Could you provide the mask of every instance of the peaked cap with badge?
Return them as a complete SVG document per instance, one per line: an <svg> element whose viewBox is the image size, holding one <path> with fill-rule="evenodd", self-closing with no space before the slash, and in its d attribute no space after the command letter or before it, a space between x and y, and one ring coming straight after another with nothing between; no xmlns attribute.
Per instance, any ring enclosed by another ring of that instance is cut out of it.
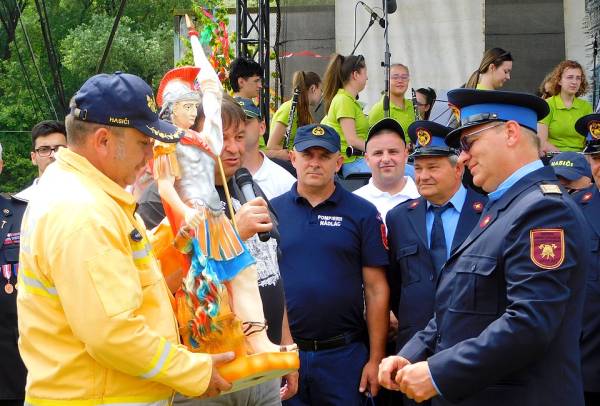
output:
<svg viewBox="0 0 600 406"><path fill-rule="evenodd" d="M575 128L577 132L586 138L586 144L583 153L587 155L592 154L600 153L600 113L594 113L581 117L575 124Z"/></svg>
<svg viewBox="0 0 600 406"><path fill-rule="evenodd" d="M537 122L545 117L549 112L548 104L542 99L531 94L515 92L466 89L453 89L448 92L448 101L453 112L460 124L458 128L450 132L445 139L448 146L459 148L459 141L463 130L471 127L490 122L514 120L523 126L537 133Z"/></svg>
<svg viewBox="0 0 600 406"><path fill-rule="evenodd" d="M419 120L412 123L408 128L408 134L415 147L412 157L429 156L443 156L458 155L458 151L454 148L449 147L445 142L445 138L452 129L432 121L423 120Z"/></svg>
<svg viewBox="0 0 600 406"><path fill-rule="evenodd" d="M294 148L300 152L312 147L321 147L331 152L339 152L341 147L339 135L332 127L321 124L310 124L298 128L294 140Z"/></svg>

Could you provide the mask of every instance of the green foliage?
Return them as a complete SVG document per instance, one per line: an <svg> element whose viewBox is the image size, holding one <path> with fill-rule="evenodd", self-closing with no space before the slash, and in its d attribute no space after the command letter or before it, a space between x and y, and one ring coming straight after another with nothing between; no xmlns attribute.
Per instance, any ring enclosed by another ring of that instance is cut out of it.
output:
<svg viewBox="0 0 600 406"><path fill-rule="evenodd" d="M122 71L127 72L134 72L148 82L158 84L173 54L171 36L172 28L166 24L162 24L151 30L142 31L136 28L132 19L124 16L121 21L113 42L110 54L104 68L104 72ZM108 16L98 16L88 23L81 24L69 32L60 44L63 65L76 83L83 83L86 79L95 74L113 24L113 18Z"/></svg>
<svg viewBox="0 0 600 406"><path fill-rule="evenodd" d="M53 81L52 71L60 73L66 103L86 79L95 74L120 4L122 0L45 0L49 26L59 66L51 68L41 32L40 17L32 0L18 1L24 6L15 30L9 33L7 26L0 24L0 41L14 37L8 44L2 43L0 57L0 140L4 148L4 169L0 177L0 192L21 190L29 184L38 172L29 159L30 136L28 132L37 122L47 119L63 119L66 112L61 109L57 90ZM163 74L173 66L173 9L191 9L193 0L128 0L104 69L105 73L120 70L139 75L156 88ZM14 1L0 0L0 13L14 12ZM28 49L25 32L31 44L35 60L34 64ZM42 80L38 80L35 65L39 66ZM23 67L19 62L19 54L23 61Z"/></svg>

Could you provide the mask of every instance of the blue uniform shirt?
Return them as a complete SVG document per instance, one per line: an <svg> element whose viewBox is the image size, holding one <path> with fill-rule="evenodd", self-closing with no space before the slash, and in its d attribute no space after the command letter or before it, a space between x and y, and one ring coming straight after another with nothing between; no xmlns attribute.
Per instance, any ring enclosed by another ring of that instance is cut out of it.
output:
<svg viewBox="0 0 600 406"><path fill-rule="evenodd" d="M444 230L447 252L447 257L449 257L455 233L463 206L466 198L467 192L465 188L461 185L457 191L449 201L452 203L452 208L446 209L441 215ZM426 213L426 225L428 246L431 247L431 234L434 218L433 210L430 210L432 204L428 202L427 205L428 209Z"/></svg>
<svg viewBox="0 0 600 406"><path fill-rule="evenodd" d="M541 160L537 160L525 165L517 170L500 184L495 191L488 193L488 204L489 205L498 200L503 196L505 192L521 179L527 175L544 166Z"/></svg>
<svg viewBox="0 0 600 406"><path fill-rule="evenodd" d="M281 251L280 266L287 304L288 317L292 334L294 338L322 340L344 334L349 334L365 330L362 266L388 266L388 255L384 246L385 228L375 206L369 202L347 191L336 182L335 190L329 198L315 207L297 193L297 184L288 192L272 200L272 205L278 215Z"/></svg>

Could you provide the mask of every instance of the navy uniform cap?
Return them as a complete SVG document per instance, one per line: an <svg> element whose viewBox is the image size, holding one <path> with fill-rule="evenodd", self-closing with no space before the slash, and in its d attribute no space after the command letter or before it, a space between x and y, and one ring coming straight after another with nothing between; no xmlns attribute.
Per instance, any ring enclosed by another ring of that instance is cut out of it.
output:
<svg viewBox="0 0 600 406"><path fill-rule="evenodd" d="M294 140L294 149L300 152L312 147L321 147L331 152L339 152L341 148L340 139L339 135L332 127L321 124L310 124L298 128Z"/></svg>
<svg viewBox="0 0 600 406"><path fill-rule="evenodd" d="M448 134L446 142L449 146L458 148L461 133L464 129L489 122L513 120L537 133L537 122L547 116L549 112L548 104L542 99L531 94L515 92L468 89L455 89L448 92L448 102L459 122L460 126Z"/></svg>
<svg viewBox="0 0 600 406"><path fill-rule="evenodd" d="M178 141L182 133L177 127L159 118L158 111L152 90L144 80L135 75L119 72L112 74L98 74L88 79L77 92L74 97L74 104L71 108L71 113L76 119L81 121L120 127L127 127L134 128L146 135L163 142L172 143Z"/></svg>
<svg viewBox="0 0 600 406"><path fill-rule="evenodd" d="M564 152L555 155L550 161L550 165L554 170L556 175L571 181L577 180L584 176L592 178L592 175L590 166L584 155L578 152L570 151Z"/></svg>
<svg viewBox="0 0 600 406"><path fill-rule="evenodd" d="M600 153L600 113L593 113L582 117L576 121L575 126L576 131L583 136L586 137L586 145L583 151L584 154L593 154Z"/></svg>
<svg viewBox="0 0 600 406"><path fill-rule="evenodd" d="M429 156L444 156L457 155L456 149L449 147L445 142L445 138L452 129L432 121L423 120L419 120L412 123L408 128L408 134L415 147L412 157Z"/></svg>
<svg viewBox="0 0 600 406"><path fill-rule="evenodd" d="M238 96L234 97L236 101L242 108L247 117L252 118L256 118L261 119L261 112L259 107L255 105L251 99Z"/></svg>
<svg viewBox="0 0 600 406"><path fill-rule="evenodd" d="M375 123L370 127L367 135L366 144L370 141L370 139L376 135L383 130L389 130L398 134L402 141L406 143L404 133L402 127L398 121L390 117L387 117L380 120Z"/></svg>

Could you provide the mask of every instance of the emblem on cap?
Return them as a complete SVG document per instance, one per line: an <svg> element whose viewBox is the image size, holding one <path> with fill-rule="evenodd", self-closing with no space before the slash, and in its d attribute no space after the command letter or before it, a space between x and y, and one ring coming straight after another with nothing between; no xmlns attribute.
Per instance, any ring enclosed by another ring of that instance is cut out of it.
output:
<svg viewBox="0 0 600 406"><path fill-rule="evenodd" d="M588 128L590 133L594 139L600 139L600 121L590 121L588 125Z"/></svg>
<svg viewBox="0 0 600 406"><path fill-rule="evenodd" d="M322 136L326 133L325 132L324 128L320 126L315 126L317 127L313 128L312 133L315 136Z"/></svg>
<svg viewBox="0 0 600 406"><path fill-rule="evenodd" d="M426 146L430 144L431 142L431 134L427 129L423 128L418 128L416 132L417 136L417 139L420 146Z"/></svg>
<svg viewBox="0 0 600 406"><path fill-rule="evenodd" d="M456 106L450 103L448 103L448 105L453 114L457 121L458 122L460 123L460 109Z"/></svg>
<svg viewBox="0 0 600 406"><path fill-rule="evenodd" d="M563 263L565 254L564 249L564 231L561 229L537 229L530 231L530 255L532 262L540 268L549 270L558 268Z"/></svg>
<svg viewBox="0 0 600 406"><path fill-rule="evenodd" d="M147 104L149 108L153 113L157 113L158 109L157 108L156 101L155 103L154 97L151 96L146 94Z"/></svg>

